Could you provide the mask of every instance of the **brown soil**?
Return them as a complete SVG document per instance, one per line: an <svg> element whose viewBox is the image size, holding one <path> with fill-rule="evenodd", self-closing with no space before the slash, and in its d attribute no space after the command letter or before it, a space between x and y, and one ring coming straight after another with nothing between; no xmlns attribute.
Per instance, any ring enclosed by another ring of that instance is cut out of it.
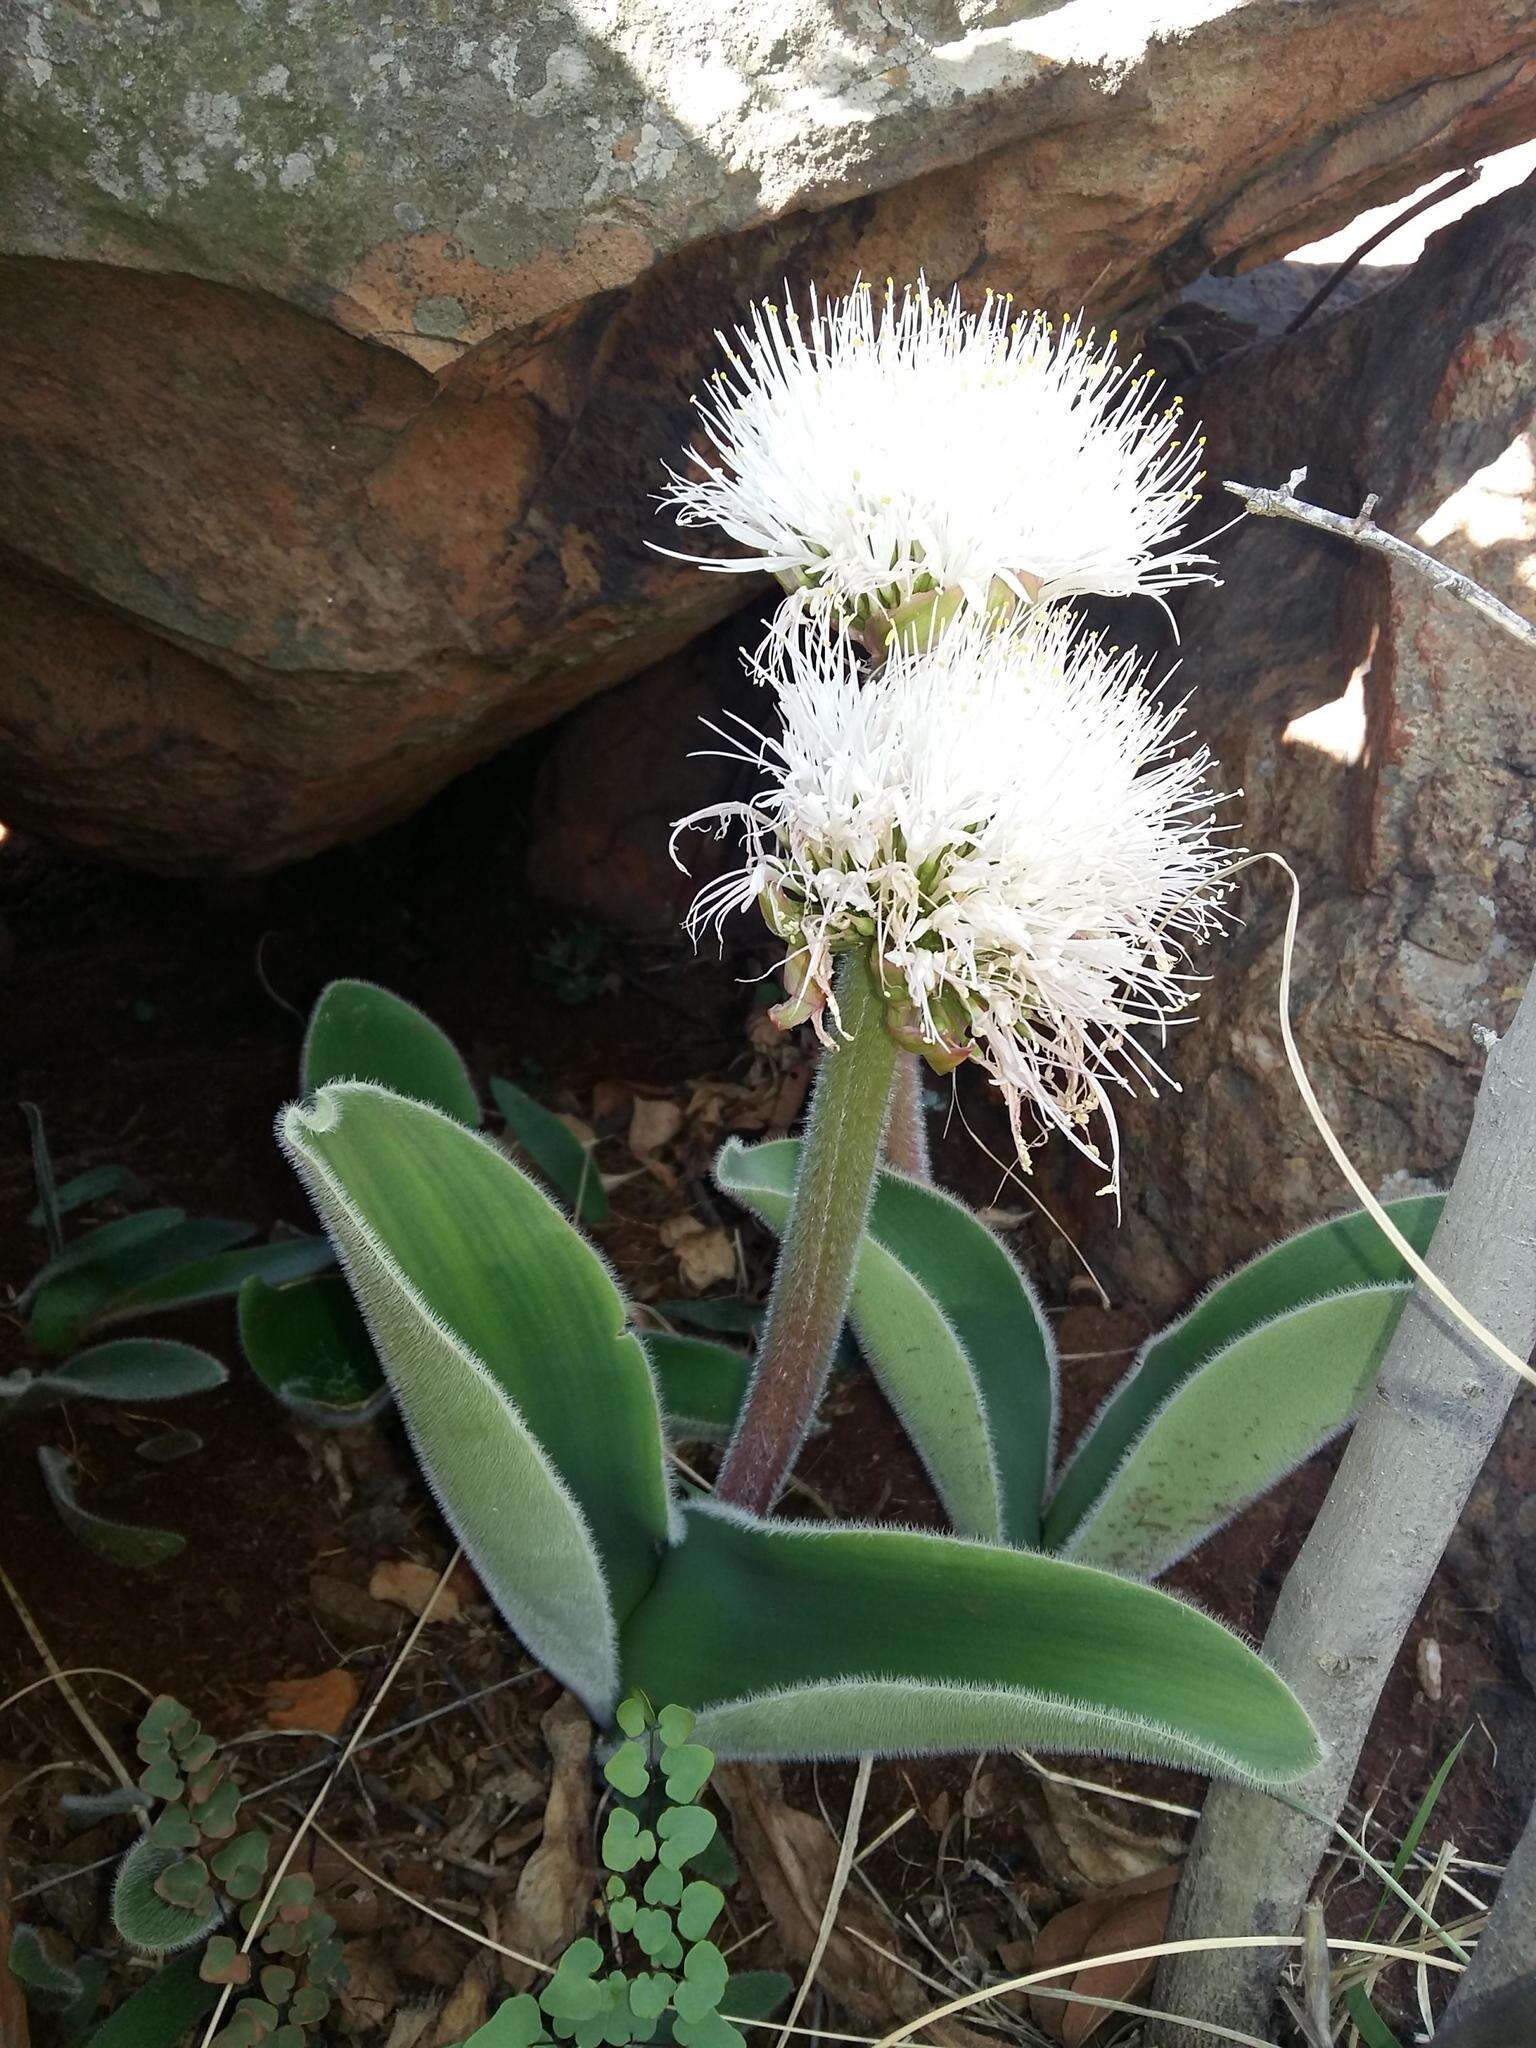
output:
<svg viewBox="0 0 1536 2048"><path fill-rule="evenodd" d="M332 975L365 975L417 1001L457 1039L478 1079L500 1072L619 1134L635 1089L686 1097L699 1077L751 1080L755 960L696 961L683 943L643 946L577 927L530 899L522 859L530 751L467 778L406 827L267 880L208 887L98 871L12 840L0 852L0 908L16 949L5 980L6 1096L42 1105L60 1178L110 1160L130 1166L154 1200L270 1226L306 1224L305 1205L270 1137L272 1115L294 1088L301 1014ZM204 1438L201 1452L166 1466L146 1464L134 1447L168 1422L79 1405L18 1424L6 1437L0 1557L62 1666L105 1666L182 1697L221 1737L255 1733L271 1681L348 1666L368 1693L405 1619L367 1601L370 1570L385 1557L443 1562L448 1552L434 1508L392 1424L341 1438L300 1431L243 1374L225 1308L177 1318L176 1330L230 1360L230 1385L164 1413ZM381 1727L522 1673L520 1684L382 1749L330 1812L330 1825L393 1873L477 1919L536 1839L536 1811L503 1829L472 1870L434 1860L433 1825L471 1802L492 1755L546 1773L536 1718L555 1696L484 1609L408 1668ZM868 1829L917 1810L867 1866L868 1879L947 1956L1016 1959L1027 1924L1093 1887L1024 1763L999 1757L877 1769ZM1389 1855L1435 1766L1469 1724L1478 1691L1515 1678L1486 1614L1442 1571L1388 1691L1359 1782ZM914 1457L868 1380L840 1378L800 1476L834 1511L934 1524L938 1513ZM1315 1461L1174 1573L1172 1583L1256 1638L1327 1482L1327 1459ZM687 1211L735 1226L706 1180L708 1145L694 1141L619 1191L605 1247L640 1296L680 1291L657 1221ZM66 1443L81 1460L92 1505L185 1533L184 1556L147 1578L94 1562L64 1537L45 1500L32 1453L39 1442ZM90 1780L53 1773L14 1803L11 1887L22 1894L122 1845L124 1822L69 1836L52 1795ZM467 1956L348 1879L346 1932L392 1931L381 2002L457 1985ZM1427 1838L1452 1838L1466 1857L1499 1861L1515 1833L1487 1738L1475 1733ZM1072 1306L1059 1319L1064 1353L1116 1352L1064 1366L1066 1442L1129 1362L1139 1318ZM51 1687L10 1708L0 1741L12 1781L44 1764L96 1755ZM0 1156L0 1283L15 1291L43 1256L20 1118ZM20 1906L88 1948L106 1942L101 1874L41 1891ZM996 1173L957 1126L941 1143L941 1177L978 1204L996 1196ZM1200 1788L1178 1775L1082 1760L1078 1775L1192 1804ZM40 1674L36 1653L7 1602L0 1606L0 1696ZM851 1775L841 1768L790 1773L790 1797L841 1820ZM1181 1824L1133 1807L1090 1799L1074 1824L1178 1834ZM316 1758L315 1742L270 1737L248 1752L255 1784ZM131 1749L132 1698L111 1680L81 1683L111 1738ZM1442 1646L1444 1696L1431 1703L1416 1680L1415 1645L1427 1633ZM1330 1918L1347 1928L1375 1903L1372 1886L1341 1887ZM23 1362L18 1317L0 1310L0 1371ZM767 1247L744 1231L748 1279L765 1281ZM771 1936L737 1959L747 1966L773 1961ZM993 1138L998 1125L979 1096L968 1113ZM507 1877L483 1874L494 1852Z"/></svg>

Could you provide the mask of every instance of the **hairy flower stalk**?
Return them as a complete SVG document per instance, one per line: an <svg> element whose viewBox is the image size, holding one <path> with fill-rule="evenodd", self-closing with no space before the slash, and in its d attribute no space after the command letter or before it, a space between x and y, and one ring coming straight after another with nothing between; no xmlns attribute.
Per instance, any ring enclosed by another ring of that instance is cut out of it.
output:
<svg viewBox="0 0 1536 2048"><path fill-rule="evenodd" d="M879 641L884 615L921 613L946 593L969 606L1045 602L1080 594L1157 594L1210 576L1209 560L1174 543L1195 499L1202 443L1181 437L1177 406L1159 405L1151 374L1126 366L1076 320L1055 324L1043 313L1016 315L1011 299L989 294L976 315L918 286L877 296L865 285L843 299L811 300L809 316L764 303L724 346L729 364L698 403L705 444L690 474L671 472L664 496L682 527L718 526L745 551L738 558L692 558L711 571L771 571L797 598L780 620L823 608Z"/></svg>
<svg viewBox="0 0 1536 2048"><path fill-rule="evenodd" d="M1060 609L1031 611L1000 627L970 613L922 647L901 636L878 673L865 677L853 646L832 622L812 620L769 646L755 668L772 687L783 729L767 737L745 728L732 745L766 780L752 800L712 807L678 826L742 827L746 863L703 889L689 917L694 935L757 903L786 945L784 1024L811 1018L830 1043L844 1027L832 974L841 955L864 955L880 985L888 1033L941 1072L973 1058L1004 1094L1019 1156L1054 1130L1108 1170L1107 1193L1118 1188L1118 1141L1111 1092L1156 1083L1161 1071L1139 1032L1161 1039L1195 996L1189 950L1219 922L1223 847L1205 750L1180 746L1180 709L1157 702L1133 656L1116 653Z"/></svg>
<svg viewBox="0 0 1536 2048"><path fill-rule="evenodd" d="M866 955L853 953L844 960L836 992L842 1035L822 1057L802 1147L792 1210L751 1386L718 1475L715 1497L763 1514L771 1509L801 1447L819 1402L848 1305L860 1240L868 1217L889 1109L897 1047L884 1028L883 1003Z"/></svg>

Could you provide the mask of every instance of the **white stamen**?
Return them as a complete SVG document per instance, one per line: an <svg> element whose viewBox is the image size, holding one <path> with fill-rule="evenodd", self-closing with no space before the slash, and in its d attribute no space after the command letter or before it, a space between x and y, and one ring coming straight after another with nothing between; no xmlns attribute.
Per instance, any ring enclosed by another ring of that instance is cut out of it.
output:
<svg viewBox="0 0 1536 2048"><path fill-rule="evenodd" d="M1054 1129L1103 1164L1088 1127L1101 1114L1108 1129L1110 1190L1118 1183L1118 1135L1108 1091L1166 1078L1135 1030L1150 1025L1159 1040L1195 997L1188 950L1220 921L1221 873L1232 853L1219 839L1208 752L1181 744L1182 707L1157 702L1134 655L1112 651L1060 609L1032 611L999 628L977 612L960 618L923 649L903 638L878 674L864 679L856 650L832 620L819 616L772 640L751 667L777 694L783 731L739 746L740 757L769 778L751 802L711 806L676 827L743 824L746 864L702 890L688 918L694 936L772 891L791 950L821 994L829 997L835 956L868 945L893 1002L908 1004L926 1041L961 1040L1004 1092L1019 1153Z"/></svg>
<svg viewBox="0 0 1536 2048"><path fill-rule="evenodd" d="M1161 405L1149 371L1138 375L1074 321L1056 327L1040 312L1016 317L1010 300L990 295L975 316L920 285L877 299L866 285L842 300L812 301L807 323L791 306L758 305L732 342L720 336L730 367L697 402L706 440L693 475L672 472L664 495L682 527L717 525L746 552L736 559L694 558L711 571L771 571L799 594L789 614L827 607L856 624L931 590L960 589L972 605L984 605L995 584L1040 603L1078 594L1157 594L1210 576L1209 558L1171 545L1195 497L1203 443L1183 435L1176 406Z"/></svg>

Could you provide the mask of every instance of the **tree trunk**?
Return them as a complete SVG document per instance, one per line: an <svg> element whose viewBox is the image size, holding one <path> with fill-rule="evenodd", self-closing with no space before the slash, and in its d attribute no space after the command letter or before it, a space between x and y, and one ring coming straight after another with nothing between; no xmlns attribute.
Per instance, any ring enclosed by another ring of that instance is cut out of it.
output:
<svg viewBox="0 0 1536 2048"><path fill-rule="evenodd" d="M1374 1391L1303 1551L1285 1584L1263 1649L1308 1707L1328 1749L1327 1761L1293 1793L1326 1820L1308 1819L1263 1794L1230 1785L1212 1788L1175 1905L1169 1938L1293 1932L1350 1785L1384 1682L1519 1384L1420 1287L1405 1311ZM1457 1297L1523 1357L1536 1339L1536 994L1528 990L1509 1032L1490 1052L1467 1146L1428 1261ZM1276 1952L1203 1952L1169 1959L1159 1981L1158 2005L1187 2017L1263 2033L1284 1954ZM1204 2036L1167 2026L1151 2036L1159 2048L1201 2048Z"/></svg>

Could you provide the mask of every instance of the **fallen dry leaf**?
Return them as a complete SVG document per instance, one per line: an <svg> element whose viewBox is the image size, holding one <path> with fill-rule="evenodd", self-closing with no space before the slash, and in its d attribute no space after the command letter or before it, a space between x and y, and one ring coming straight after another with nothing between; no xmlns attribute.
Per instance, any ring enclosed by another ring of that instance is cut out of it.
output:
<svg viewBox="0 0 1536 2048"><path fill-rule="evenodd" d="M264 1687L264 1720L273 1729L311 1731L329 1735L337 1734L357 1705L359 1694L358 1682L349 1671L338 1667L311 1677L296 1677L272 1682Z"/></svg>
<svg viewBox="0 0 1536 2048"><path fill-rule="evenodd" d="M410 1560L385 1560L376 1566L370 1578L368 1592L373 1600L402 1609L418 1617L425 1611L441 1576L440 1572ZM461 1599L451 1574L433 1605L430 1619L432 1623L456 1620L461 1614Z"/></svg>
<svg viewBox="0 0 1536 2048"><path fill-rule="evenodd" d="M506 1945L543 1960L555 1961L581 1930L588 1913L593 1881L589 1857L589 1833L592 1807L591 1724L578 1703L566 1693L543 1716L540 1724L553 1767L544 1816L543 1837L520 1874L511 1906L502 1923L501 1938ZM538 1973L505 1956L500 1964L503 1981L515 1991L526 1990Z"/></svg>
<svg viewBox="0 0 1536 2048"><path fill-rule="evenodd" d="M683 1111L677 1103L667 1098L642 1097L635 1098L631 1114L627 1140L630 1151L637 1158L642 1159L672 1143L683 1128Z"/></svg>
<svg viewBox="0 0 1536 2048"><path fill-rule="evenodd" d="M684 1284L694 1292L702 1292L712 1285L733 1281L736 1276L736 1257L734 1243L729 1233L721 1225L707 1228L690 1214L669 1219L660 1226L659 1234L663 1244L675 1254Z"/></svg>
<svg viewBox="0 0 1536 2048"><path fill-rule="evenodd" d="M1041 1790L1050 1822L1073 1865L1094 1889L1126 1883L1162 1869L1182 1854L1184 1845L1180 1835L1165 1829L1151 1834L1132 1829L1104 1814L1073 1788L1042 1779Z"/></svg>
<svg viewBox="0 0 1536 2048"><path fill-rule="evenodd" d="M1073 1960L1155 1945L1163 1938L1180 1866L1170 1865L1088 1898L1058 1914L1041 1929L1029 1966L1040 1971ZM1034 1989L1028 1994L1035 2023L1066 2048L1081 2048L1116 2015L1108 2008L1041 1996ZM1058 1980L1055 1988L1077 1990L1097 1998L1131 2001L1152 1980L1158 1959L1150 1957L1142 1961L1082 1969Z"/></svg>

